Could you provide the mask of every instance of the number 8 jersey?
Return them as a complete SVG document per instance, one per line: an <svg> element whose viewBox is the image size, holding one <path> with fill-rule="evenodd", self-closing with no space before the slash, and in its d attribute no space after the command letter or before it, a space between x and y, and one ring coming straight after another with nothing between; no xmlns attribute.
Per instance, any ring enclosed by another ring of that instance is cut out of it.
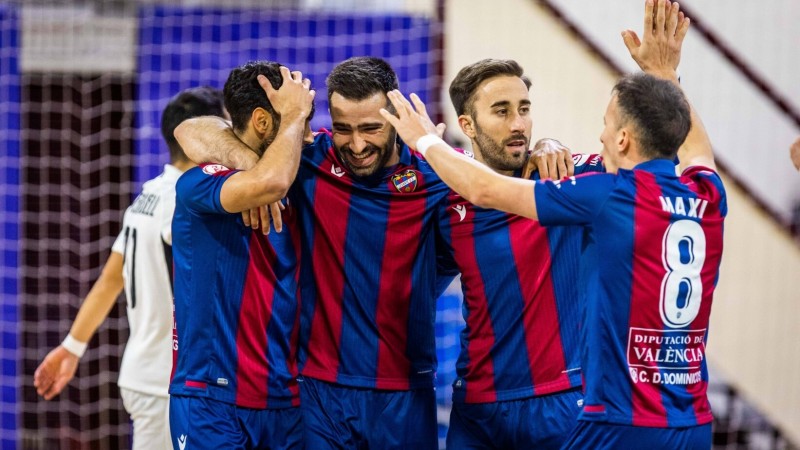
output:
<svg viewBox="0 0 800 450"><path fill-rule="evenodd" d="M535 191L538 214L543 225L584 225L587 230L581 280L587 307L583 324L583 361L586 396L580 419L636 426L672 428L706 424L713 420L706 394L708 376L705 358L707 334L713 294L718 277L723 243L723 221L727 211L725 190L717 173L705 167L690 167L677 177L673 161L658 159L639 164L632 170L619 170L618 174L594 174L538 183Z"/></svg>

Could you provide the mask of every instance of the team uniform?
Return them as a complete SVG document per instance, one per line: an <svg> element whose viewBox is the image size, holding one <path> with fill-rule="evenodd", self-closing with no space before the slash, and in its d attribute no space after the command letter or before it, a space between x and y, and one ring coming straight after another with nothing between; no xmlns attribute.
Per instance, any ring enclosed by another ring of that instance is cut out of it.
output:
<svg viewBox="0 0 800 450"><path fill-rule="evenodd" d="M448 448L466 449L475 448L560 448L576 424L582 402L579 323L581 311L578 280L583 230L576 226L546 228L530 219L472 205L453 191L439 218L448 254L460 271L464 301L463 312L466 326L461 335L461 350L457 363L457 375L453 389L453 405L447 439ZM575 174L604 171L600 156L575 154ZM536 171L533 179L540 179Z"/></svg>
<svg viewBox="0 0 800 450"><path fill-rule="evenodd" d="M240 214L227 213L220 204L220 191L225 181L236 172L216 164L208 164L187 171L177 182L175 215L173 223L175 275L176 362L171 386L170 421L174 448L263 448L278 449L301 448L303 428L299 407L299 389L297 383L296 349L299 325L298 268L298 237L295 224L295 213L290 204L284 212L284 231L266 236L243 225Z"/></svg>
<svg viewBox="0 0 800 450"><path fill-rule="evenodd" d="M632 170L620 170L617 175L593 175L537 184L535 192L538 214L543 225L581 225L587 228L589 241L583 258L588 268L584 273L586 298L585 344L583 359L585 379L585 401L578 425L566 448L709 448L711 444L711 413L706 393L708 377L705 359L705 349L713 292L717 281L722 250L723 220L727 212L726 197L720 178L713 170L692 166L676 177L673 161L657 159L639 164Z"/></svg>
<svg viewBox="0 0 800 450"><path fill-rule="evenodd" d="M298 210L303 246L301 277L304 281L303 294L300 357L302 368L301 395L306 427L307 448L437 448L437 427L433 384L436 367L434 328L436 294L442 284L436 273L435 227L437 202L444 202L448 189L427 164L403 145L399 164L368 177L354 177L336 155L329 132L323 131L316 136L315 144L305 147L296 181L290 192L290 201Z"/></svg>
<svg viewBox="0 0 800 450"><path fill-rule="evenodd" d="M171 224L175 201L175 183L181 174L180 170L171 165L165 165L161 174L143 185L142 191L124 213L121 231L112 247L112 251L123 256L123 274L130 333L122 359L118 383L125 408L133 420L133 445L135 450L163 448L169 445L169 428L165 420L169 400L168 389L170 372L172 323L172 256L171 247L172 241Z"/></svg>

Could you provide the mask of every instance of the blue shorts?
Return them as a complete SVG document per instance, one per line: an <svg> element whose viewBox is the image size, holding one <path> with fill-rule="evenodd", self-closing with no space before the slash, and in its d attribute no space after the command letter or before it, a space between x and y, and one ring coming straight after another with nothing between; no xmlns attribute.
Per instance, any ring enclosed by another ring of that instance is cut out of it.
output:
<svg viewBox="0 0 800 450"><path fill-rule="evenodd" d="M393 391L348 387L304 377L300 381L301 408L305 425L305 448L317 450L335 449L438 450L438 434L435 394L433 388L404 391Z"/></svg>
<svg viewBox="0 0 800 450"><path fill-rule="evenodd" d="M583 396L579 388L544 396L490 403L471 403L455 402L451 411L449 428L446 441L448 449L559 449L566 441L577 424L577 418L582 406Z"/></svg>
<svg viewBox="0 0 800 450"><path fill-rule="evenodd" d="M712 442L712 433L711 424L679 428L667 428L639 427L588 421L580 421L564 448L569 449L632 449L655 450L671 450L675 449L688 450L707 450L711 448Z"/></svg>
<svg viewBox="0 0 800 450"><path fill-rule="evenodd" d="M303 449L303 427L302 416L299 408L269 409L264 410L244 408L228 403L203 397L173 395L170 397L169 416L172 447L177 450L222 449Z"/></svg>

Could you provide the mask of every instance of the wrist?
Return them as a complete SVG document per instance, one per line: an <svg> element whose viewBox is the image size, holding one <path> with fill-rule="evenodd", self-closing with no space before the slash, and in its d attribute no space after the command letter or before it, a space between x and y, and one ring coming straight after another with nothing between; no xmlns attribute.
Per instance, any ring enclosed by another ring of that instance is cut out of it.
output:
<svg viewBox="0 0 800 450"><path fill-rule="evenodd" d="M88 346L88 342L83 342L76 339L69 333L66 338L62 341L61 346L71 353L79 358L81 358L85 352Z"/></svg>
<svg viewBox="0 0 800 450"><path fill-rule="evenodd" d="M446 144L438 135L434 134L426 134L416 140L415 146L415 150L424 156L428 149L432 146L438 144Z"/></svg>

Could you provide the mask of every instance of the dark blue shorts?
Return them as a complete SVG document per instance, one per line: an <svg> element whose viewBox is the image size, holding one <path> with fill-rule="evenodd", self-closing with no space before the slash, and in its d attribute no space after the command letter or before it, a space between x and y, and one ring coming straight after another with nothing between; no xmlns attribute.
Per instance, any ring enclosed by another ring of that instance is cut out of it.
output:
<svg viewBox="0 0 800 450"><path fill-rule="evenodd" d="M305 425L305 441L307 449L320 450L333 449L438 450L437 422L435 394L433 388L404 391L390 391L348 387L304 377L300 383L301 408Z"/></svg>
<svg viewBox="0 0 800 450"><path fill-rule="evenodd" d="M577 423L577 418L582 406L583 396L579 388L570 391L530 398L489 403L454 403L450 417L450 423L446 441L448 449L559 449L564 444Z"/></svg>
<svg viewBox="0 0 800 450"><path fill-rule="evenodd" d="M711 424L679 428L666 428L638 427L588 421L580 421L564 448L569 449L631 449L654 450L707 450L711 448L712 440Z"/></svg>
<svg viewBox="0 0 800 450"><path fill-rule="evenodd" d="M299 408L271 409L262 410L239 407L235 405L203 397L172 395L170 398L169 417L172 445L175 450L225 449L287 449L298 450L303 449L303 427L302 416Z"/></svg>

